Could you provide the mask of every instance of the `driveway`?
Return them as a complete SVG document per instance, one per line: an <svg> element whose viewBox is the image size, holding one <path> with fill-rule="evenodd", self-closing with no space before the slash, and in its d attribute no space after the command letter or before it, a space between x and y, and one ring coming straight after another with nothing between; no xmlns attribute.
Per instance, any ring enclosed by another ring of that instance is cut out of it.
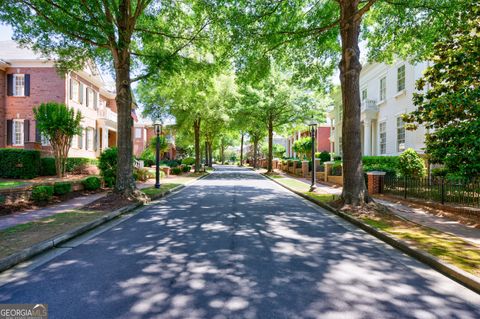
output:
<svg viewBox="0 0 480 319"><path fill-rule="evenodd" d="M329 213L316 207L250 170L232 167L218 167L216 172L106 231L31 271L25 277L0 288L0 303L48 303L50 318L461 318L480 318L480 296Z"/></svg>

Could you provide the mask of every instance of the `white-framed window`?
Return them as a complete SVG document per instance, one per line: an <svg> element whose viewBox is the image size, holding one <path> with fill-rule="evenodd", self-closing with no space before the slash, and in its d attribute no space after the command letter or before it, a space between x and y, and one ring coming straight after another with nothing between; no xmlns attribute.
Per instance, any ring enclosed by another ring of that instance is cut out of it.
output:
<svg viewBox="0 0 480 319"><path fill-rule="evenodd" d="M380 90L379 95L380 97L380 101L382 101L386 100L386 78L385 76L380 79Z"/></svg>
<svg viewBox="0 0 480 319"><path fill-rule="evenodd" d="M405 65L401 65L397 70L397 92L399 92L405 89Z"/></svg>
<svg viewBox="0 0 480 319"><path fill-rule="evenodd" d="M13 77L13 96L25 96L25 75L23 74L14 74Z"/></svg>
<svg viewBox="0 0 480 319"><path fill-rule="evenodd" d="M380 154L386 154L386 123L385 121L379 123L379 130Z"/></svg>
<svg viewBox="0 0 480 319"><path fill-rule="evenodd" d="M24 144L24 120L22 119L14 119L13 122L13 129L12 144L16 146L23 146Z"/></svg>
<svg viewBox="0 0 480 319"><path fill-rule="evenodd" d="M87 88L86 91L86 106L88 107L95 108L95 107L94 103L95 99L94 95L95 93L91 88Z"/></svg>
<svg viewBox="0 0 480 319"><path fill-rule="evenodd" d="M94 128L90 127L89 127L87 128L86 129L86 145L85 149L88 150L93 150L94 145Z"/></svg>
<svg viewBox="0 0 480 319"><path fill-rule="evenodd" d="M136 139L140 139L142 136L142 130L144 129L140 128L135 128L135 137Z"/></svg>
<svg viewBox="0 0 480 319"><path fill-rule="evenodd" d="M402 118L403 117L397 117L397 151L399 152L403 152L405 149L405 131L404 122Z"/></svg>
<svg viewBox="0 0 480 319"><path fill-rule="evenodd" d="M47 146L51 144L50 143L47 137L43 134L41 134L41 143L43 146Z"/></svg>
<svg viewBox="0 0 480 319"><path fill-rule="evenodd" d="M361 97L362 101L368 100L367 99L367 93L368 93L366 88L364 89L363 89L361 93Z"/></svg>
<svg viewBox="0 0 480 319"><path fill-rule="evenodd" d="M72 79L71 80L72 82L71 87L72 93L71 91L71 96L72 100L77 101L75 102L80 102L80 85L79 81Z"/></svg>

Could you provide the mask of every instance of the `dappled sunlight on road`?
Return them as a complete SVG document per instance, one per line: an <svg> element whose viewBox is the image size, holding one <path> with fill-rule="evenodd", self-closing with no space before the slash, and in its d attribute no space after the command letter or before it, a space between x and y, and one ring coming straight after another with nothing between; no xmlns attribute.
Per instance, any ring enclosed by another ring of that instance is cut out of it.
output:
<svg viewBox="0 0 480 319"><path fill-rule="evenodd" d="M295 196L251 171L229 167L227 171L217 172L85 243L38 269L29 278L0 289L0 302L48 302L54 318L74 318L61 313L63 305L68 304L71 314L82 313L85 317L120 318L422 318L478 318L480 314L480 297L366 234L349 226L329 215L312 208ZM56 292L49 296L45 290Z"/></svg>

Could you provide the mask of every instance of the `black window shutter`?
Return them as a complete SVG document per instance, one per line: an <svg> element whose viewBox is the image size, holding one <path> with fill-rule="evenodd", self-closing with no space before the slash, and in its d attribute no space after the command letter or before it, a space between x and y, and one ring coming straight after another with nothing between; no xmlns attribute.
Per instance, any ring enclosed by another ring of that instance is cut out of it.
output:
<svg viewBox="0 0 480 319"><path fill-rule="evenodd" d="M80 83L79 88L79 103L82 104L83 104L83 88L84 88L82 83Z"/></svg>
<svg viewBox="0 0 480 319"><path fill-rule="evenodd" d="M24 142L29 142L30 140L30 121L28 120L24 120Z"/></svg>
<svg viewBox="0 0 480 319"><path fill-rule="evenodd" d="M35 122L35 142L41 143L41 133L37 124L37 122Z"/></svg>
<svg viewBox="0 0 480 319"><path fill-rule="evenodd" d="M26 74L24 75L25 87L25 96L30 96L30 74Z"/></svg>
<svg viewBox="0 0 480 319"><path fill-rule="evenodd" d="M13 143L13 120L7 120L7 145L12 145Z"/></svg>
<svg viewBox="0 0 480 319"><path fill-rule="evenodd" d="M7 74L7 96L13 96L13 74Z"/></svg>

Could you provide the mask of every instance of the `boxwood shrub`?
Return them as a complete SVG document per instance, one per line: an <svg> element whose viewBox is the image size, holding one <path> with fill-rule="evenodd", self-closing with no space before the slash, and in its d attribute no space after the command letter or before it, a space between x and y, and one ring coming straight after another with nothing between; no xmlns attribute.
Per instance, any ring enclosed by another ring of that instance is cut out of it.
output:
<svg viewBox="0 0 480 319"><path fill-rule="evenodd" d="M171 171L172 174L175 175L180 175L182 172L182 168L178 167L173 167Z"/></svg>
<svg viewBox="0 0 480 319"><path fill-rule="evenodd" d="M190 172L191 168L191 166L187 165L186 165L182 167L183 172Z"/></svg>
<svg viewBox="0 0 480 319"><path fill-rule="evenodd" d="M0 149L0 177L5 178L12 178L29 179L34 178L38 176L40 172L41 163L40 156L40 152L35 150L29 150L9 148Z"/></svg>
<svg viewBox="0 0 480 319"><path fill-rule="evenodd" d="M42 186L37 186L33 187L31 197L32 200L36 202L45 202L49 200L53 195L54 191L54 187L52 186L46 186L40 185Z"/></svg>
<svg viewBox="0 0 480 319"><path fill-rule="evenodd" d="M375 171L382 171L386 172L386 176L390 176L395 177L393 176L399 175L399 156L363 156L362 159L364 172Z"/></svg>
<svg viewBox="0 0 480 319"><path fill-rule="evenodd" d="M51 157L44 157L46 158L41 158L41 164L40 175L43 176L52 176L56 175L55 158Z"/></svg>
<svg viewBox="0 0 480 319"><path fill-rule="evenodd" d="M54 194L57 195L63 195L68 193L72 191L72 186L71 182L56 182L54 185Z"/></svg>
<svg viewBox="0 0 480 319"><path fill-rule="evenodd" d="M95 176L90 176L83 180L82 183L86 191L87 190L97 190L101 185L101 181L99 177Z"/></svg>

